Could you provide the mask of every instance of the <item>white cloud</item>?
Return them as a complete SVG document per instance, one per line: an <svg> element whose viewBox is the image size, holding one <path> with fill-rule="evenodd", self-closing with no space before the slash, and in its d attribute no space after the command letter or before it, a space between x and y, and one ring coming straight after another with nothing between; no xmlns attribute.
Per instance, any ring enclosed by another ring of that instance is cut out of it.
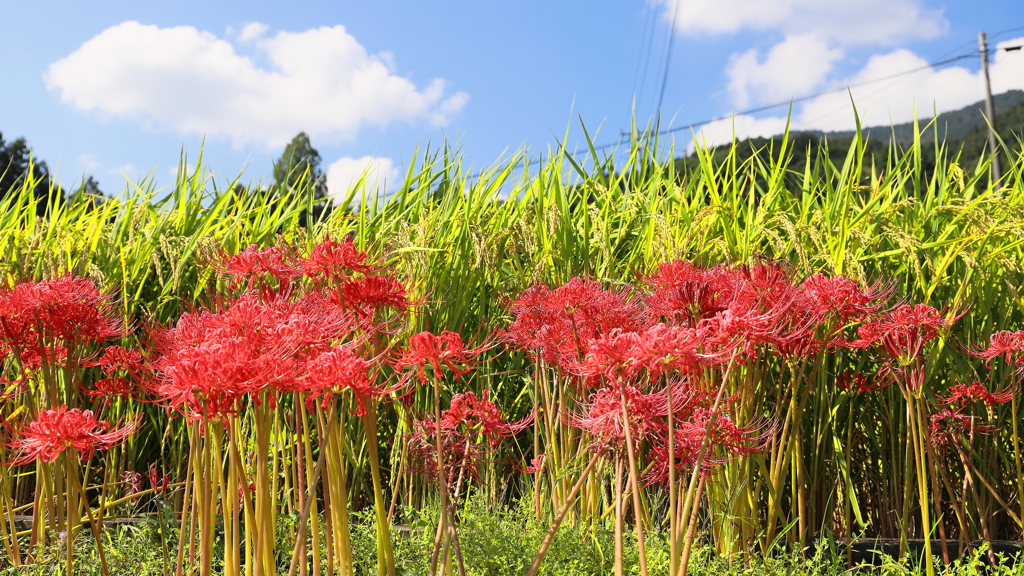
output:
<svg viewBox="0 0 1024 576"><path fill-rule="evenodd" d="M959 109L982 100L984 96L983 81L979 72L959 65L939 69L927 68L919 72L865 85L820 96L804 103L795 110L791 127L796 130L850 130L856 127L851 97L863 126L884 126L912 121L915 116L920 119L930 118L936 110L940 113ZM737 137L764 136L781 133L785 125L785 118L779 116L756 119L750 116L739 116L714 122L699 129L710 145L729 142L734 122ZM871 57L863 68L836 86L851 85L892 75L927 66L928 61L908 50L901 49ZM990 68L993 93L998 94L1013 89L1024 90L1024 52L1010 52L996 51ZM999 42L999 47L1024 44L1024 37Z"/></svg>
<svg viewBox="0 0 1024 576"><path fill-rule="evenodd" d="M740 108L746 108L752 100L761 103L786 99L805 94L819 85L833 68L833 64L843 56L842 50L829 48L820 38L812 34L807 34L788 37L771 48L763 59L756 49L732 56L726 70L729 81L728 89L733 98L733 104Z"/></svg>
<svg viewBox="0 0 1024 576"><path fill-rule="evenodd" d="M111 168L112 169L107 170L108 173L122 175L129 179L138 172L138 171L135 165L129 162L123 165Z"/></svg>
<svg viewBox="0 0 1024 576"><path fill-rule="evenodd" d="M918 118L930 118L933 113L956 110L981 100L984 96L983 81L979 72L959 65L940 69L927 68L919 72L850 89L863 126L886 125L911 121L916 114ZM855 125L849 94L843 91L820 96L806 103L800 110L796 123L802 128L832 130L852 129ZM926 60L907 50L897 50L889 53L872 57L865 66L844 84L853 84L892 75L928 65ZM997 94L1012 89L1024 89L1024 52L997 52L990 68L993 93ZM1001 46L1020 44L1024 37L1000 43Z"/></svg>
<svg viewBox="0 0 1024 576"><path fill-rule="evenodd" d="M771 117L759 119L749 115L739 115L714 121L694 128L695 140L690 142L687 148L688 153L693 150L694 141L699 143L703 146L711 147L728 143L732 141L734 136L738 140L755 137L769 137L783 132L786 124L786 118Z"/></svg>
<svg viewBox="0 0 1024 576"><path fill-rule="evenodd" d="M96 160L94 155L85 153L78 156L79 163L83 168L85 172L91 172L102 165Z"/></svg>
<svg viewBox="0 0 1024 576"><path fill-rule="evenodd" d="M253 142L276 148L285 144L300 130L314 137L352 138L364 124L386 125L395 121L443 126L469 99L463 91L448 95L446 81L437 77L422 87L395 73L390 54L371 54L340 25L297 32L280 32L266 39L263 24L249 23L238 38L251 40L259 56L269 62L266 68L238 52L230 42L190 26L163 28L131 21L108 28L48 68L44 78L49 89L58 91L62 100L79 109L97 111L108 117L132 118L185 133L228 137L237 145Z"/></svg>
<svg viewBox="0 0 1024 576"><path fill-rule="evenodd" d="M244 42L255 40L262 37L269 30L269 26L265 24L257 22L252 22L245 25L239 34L239 41Z"/></svg>
<svg viewBox="0 0 1024 576"><path fill-rule="evenodd" d="M676 30L685 34L721 34L738 32L745 29L780 31L787 34L802 34L813 32L831 40L846 44L869 44L935 37L945 32L949 25L940 10L925 8L919 0L771 0L656 0L665 6L664 18L671 22L675 13Z"/></svg>
<svg viewBox="0 0 1024 576"><path fill-rule="evenodd" d="M369 156L364 156L359 158L343 157L330 164L326 171L328 194L332 197L332 201L336 203L344 199L351 189L361 178L365 178L365 191L370 194L383 194L386 190L386 185L395 183L399 175L398 169L390 158Z"/></svg>

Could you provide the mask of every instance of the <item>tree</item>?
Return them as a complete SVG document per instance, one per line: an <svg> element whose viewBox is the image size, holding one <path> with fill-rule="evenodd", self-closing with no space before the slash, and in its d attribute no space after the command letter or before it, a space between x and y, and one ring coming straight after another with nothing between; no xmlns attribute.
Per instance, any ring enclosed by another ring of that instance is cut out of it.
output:
<svg viewBox="0 0 1024 576"><path fill-rule="evenodd" d="M76 192L79 192L89 196L98 197L104 197L105 195L99 187L99 183L91 175L87 175L83 180Z"/></svg>
<svg viewBox="0 0 1024 576"><path fill-rule="evenodd" d="M312 147L309 137L305 132L299 132L285 148L281 157L276 160L274 166L274 176L280 194L311 194L314 204L311 215L307 209L300 214L300 223L305 226L311 218L316 221L329 213L333 206L328 196L326 179L320 167L321 158L317 150Z"/></svg>
<svg viewBox="0 0 1024 576"><path fill-rule="evenodd" d="M9 143L4 141L2 133L0 133L0 198L18 190L28 181L32 183L36 206L37 214L42 215L46 212L47 202L52 187L57 201L63 200L63 191L51 181L50 175L46 162L32 159L32 151L25 139L20 137Z"/></svg>

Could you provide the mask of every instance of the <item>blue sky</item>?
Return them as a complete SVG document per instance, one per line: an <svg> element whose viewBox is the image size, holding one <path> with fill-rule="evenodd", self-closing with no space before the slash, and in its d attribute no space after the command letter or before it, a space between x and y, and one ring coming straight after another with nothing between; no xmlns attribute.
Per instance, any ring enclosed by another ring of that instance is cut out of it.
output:
<svg viewBox="0 0 1024 576"><path fill-rule="evenodd" d="M220 177L258 180L270 174L272 162L295 132L306 131L321 154L333 190L338 191L367 166L392 183L420 145L457 144L468 163L481 167L521 147L544 152L571 127L569 147L580 145L579 116L601 143L615 140L629 124L634 99L641 122L655 114L670 34L675 36L662 107L663 126L679 126L922 67L928 63L976 51L978 30L993 35L993 46L1024 44L1024 13L1015 1L937 3L930 0L669 0L469 2L194 2L0 2L0 129L7 140L23 135L67 184L90 172L110 194L150 172L160 185L170 184L182 148L194 159L205 137L205 161ZM852 90L866 124L901 122L939 110L956 109L982 98L978 58L973 57ZM842 91L796 104L792 121L798 128L845 129L854 124L848 95ZM698 137L717 144L732 136L777 134L785 123L785 107L702 126ZM1024 51L996 53L991 75L996 93L1024 86ZM690 146L690 131L682 130L675 144L680 151Z"/></svg>

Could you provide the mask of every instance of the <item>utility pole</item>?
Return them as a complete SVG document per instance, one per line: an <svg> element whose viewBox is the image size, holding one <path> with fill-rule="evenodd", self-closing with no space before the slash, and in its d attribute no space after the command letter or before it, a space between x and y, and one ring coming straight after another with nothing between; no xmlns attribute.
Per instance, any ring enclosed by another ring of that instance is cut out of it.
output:
<svg viewBox="0 0 1024 576"><path fill-rule="evenodd" d="M991 179L994 187L998 187L998 182L1001 176L996 134L996 119L990 81L989 69L988 65L989 63L986 33L983 31L979 33L979 49L981 56L982 70L985 84L986 96L986 113L988 118L989 132L989 149L993 156L991 167Z"/></svg>

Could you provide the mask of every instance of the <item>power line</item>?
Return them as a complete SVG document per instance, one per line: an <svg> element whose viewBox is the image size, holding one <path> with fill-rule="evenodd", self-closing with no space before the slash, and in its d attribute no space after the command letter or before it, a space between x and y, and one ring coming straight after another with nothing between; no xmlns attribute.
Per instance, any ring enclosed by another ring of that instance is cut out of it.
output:
<svg viewBox="0 0 1024 576"><path fill-rule="evenodd" d="M963 59L977 57L979 51L975 50L970 52L935 62L919 67L894 74L807 95L722 116L691 123L686 125L647 134L646 137L666 135L742 115L754 114L808 100L829 94L846 91L855 88L890 80L932 68L943 66ZM620 132L620 138L616 141L594 146L593 151L604 150L622 144L632 135L628 132ZM539 163L542 159L535 159L523 164L524 169ZM469 175L466 179L475 179L482 175L482 171ZM1021 46L999 48L1008 51L1020 50ZM1009 29L999 33L1011 32L1017 29ZM589 146L586 151L591 151Z"/></svg>
<svg viewBox="0 0 1024 576"><path fill-rule="evenodd" d="M832 93L847 91L854 88L872 84L944 65L964 59L976 57L979 52L972 52L902 72L862 82L820 92L739 112L678 127L659 132L660 135L677 132L685 129L708 124L713 122L730 118L740 115L749 115L808 100Z"/></svg>
<svg viewBox="0 0 1024 576"><path fill-rule="evenodd" d="M670 71L670 67L675 35L675 31L679 10L679 0L675 0L673 8L673 16L669 33L668 45L666 51L664 75L663 75L656 113L660 115L664 96Z"/></svg>
<svg viewBox="0 0 1024 576"><path fill-rule="evenodd" d="M634 80L633 87L634 102L639 102L642 96L646 82L648 68L653 47L653 40L656 17L656 12L651 9L650 3L646 3L645 23L641 40L640 52L638 58ZM640 63L643 60L642 73ZM639 81L639 92L637 89L638 79Z"/></svg>

